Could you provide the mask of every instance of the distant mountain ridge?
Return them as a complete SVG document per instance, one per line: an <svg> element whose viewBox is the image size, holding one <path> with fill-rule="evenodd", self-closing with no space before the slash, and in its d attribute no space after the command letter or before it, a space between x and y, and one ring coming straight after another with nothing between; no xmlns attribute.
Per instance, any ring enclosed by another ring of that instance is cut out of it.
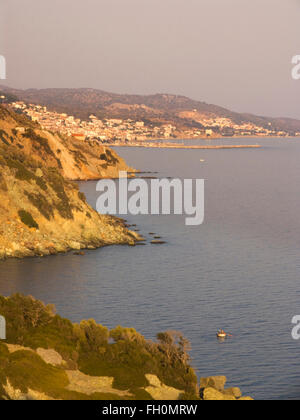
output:
<svg viewBox="0 0 300 420"><path fill-rule="evenodd" d="M300 132L300 120L289 118L274 118L254 115L249 113L237 113L222 107L191 99L185 96L166 94L142 95L134 95L110 93L100 90L87 88L73 89L58 88L42 89L31 89L23 90L0 86L0 90L16 97L25 102L47 106L50 110L69 114L82 119L88 119L89 115L93 114L100 118L117 118L148 121L154 123L173 123L183 127L200 127L199 116L222 118L230 118L236 125L249 122L265 128L270 126L277 131L285 131L289 133ZM198 120L189 114L194 111L198 116Z"/></svg>

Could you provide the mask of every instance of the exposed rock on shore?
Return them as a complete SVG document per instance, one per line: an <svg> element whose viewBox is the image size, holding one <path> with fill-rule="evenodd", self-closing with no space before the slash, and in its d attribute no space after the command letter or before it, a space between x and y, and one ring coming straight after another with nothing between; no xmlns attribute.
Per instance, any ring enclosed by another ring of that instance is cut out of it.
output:
<svg viewBox="0 0 300 420"><path fill-rule="evenodd" d="M220 401L253 400L249 397L243 397L240 388L229 388L225 389L225 386L228 379L224 376L215 376L217 377L200 378L200 392L199 394L201 399L205 401Z"/></svg>

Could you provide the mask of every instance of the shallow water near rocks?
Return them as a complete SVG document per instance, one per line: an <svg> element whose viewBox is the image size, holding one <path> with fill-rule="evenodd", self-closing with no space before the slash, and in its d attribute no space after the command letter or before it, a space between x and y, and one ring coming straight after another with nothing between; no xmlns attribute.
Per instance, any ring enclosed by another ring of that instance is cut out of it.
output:
<svg viewBox="0 0 300 420"><path fill-rule="evenodd" d="M5 295L21 292L55 304L59 313L75 322L90 317L111 328L117 325L133 326L148 338L154 338L156 333L168 329L181 330L192 342L192 362L199 376L226 375L230 386L239 386L244 393L258 399L295 399L300 397L300 343L291 338L292 317L300 313L300 264L299 260L300 230L299 210L300 206L300 139L248 139L243 141L251 144L262 143L263 149L219 150L177 150L121 148L116 150L131 165L144 171L158 172L155 176L205 179L205 223L197 227L185 227L184 216L127 216L128 223L135 224L147 241L147 245L134 247L116 246L86 252L84 256L77 256L72 253L40 259L10 260L0 263L0 293ZM93 206L97 198L95 182L79 183ZM216 332L220 327L233 334L233 338L221 343L216 338ZM151 245L152 236L150 232L161 237L165 244ZM225 140L233 144L239 140Z"/></svg>

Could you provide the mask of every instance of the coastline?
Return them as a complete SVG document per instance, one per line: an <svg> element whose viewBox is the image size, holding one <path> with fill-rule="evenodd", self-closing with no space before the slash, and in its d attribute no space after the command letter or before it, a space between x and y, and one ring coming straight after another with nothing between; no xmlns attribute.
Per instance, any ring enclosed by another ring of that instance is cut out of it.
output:
<svg viewBox="0 0 300 420"><path fill-rule="evenodd" d="M110 147L132 147L151 148L174 149L200 149L204 150L217 149L253 149L262 148L262 145L188 145L173 143L175 144L169 143L154 144L152 143L141 143L143 144L136 143L130 144L116 143Z"/></svg>
<svg viewBox="0 0 300 420"><path fill-rule="evenodd" d="M70 236L65 233L62 237L54 237L47 232L40 232L39 230L22 225L16 221L9 223L10 236L6 240L6 244L0 244L0 262L10 259L20 259L53 256L53 255L64 254L75 251L80 255L84 255L84 251L90 250L94 250L114 245L121 245L134 246L144 240L138 233L127 228L124 220L117 217L98 215L98 222L93 221L88 230L87 234L75 232ZM17 231L21 237L20 241L9 242L9 238L16 233ZM97 232L91 236L91 228ZM70 230L74 230L74 226L70 226Z"/></svg>

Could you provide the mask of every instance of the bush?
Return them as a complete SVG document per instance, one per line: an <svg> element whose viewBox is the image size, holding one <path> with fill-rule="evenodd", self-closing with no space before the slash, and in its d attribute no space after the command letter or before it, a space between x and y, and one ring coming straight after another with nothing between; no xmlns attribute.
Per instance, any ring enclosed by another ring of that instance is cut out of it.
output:
<svg viewBox="0 0 300 420"><path fill-rule="evenodd" d="M79 329L77 325L77 333L80 340L82 346L86 351L90 351L99 352L99 349L107 344L108 344L109 334L109 330L105 327L96 323L93 319L86 321L82 321L79 325Z"/></svg>
<svg viewBox="0 0 300 420"><path fill-rule="evenodd" d="M18 213L21 221L22 221L22 223L26 225L30 228L34 228L39 229L39 226L36 221L35 221L30 213L24 210L20 210Z"/></svg>
<svg viewBox="0 0 300 420"><path fill-rule="evenodd" d="M60 174L59 174L55 168L53 168L48 171L49 184L54 191L59 199L59 201L56 205L56 207L61 216L66 219L73 219L73 215L71 206L70 201L66 193L65 188L67 184Z"/></svg>
<svg viewBox="0 0 300 420"><path fill-rule="evenodd" d="M86 203L86 197L84 193L82 192L78 192L78 195L79 199L85 203Z"/></svg>
<svg viewBox="0 0 300 420"><path fill-rule="evenodd" d="M39 194L33 194L35 193L30 194L29 192L25 191L25 194L30 202L31 202L47 220L49 220L54 216L53 209L51 205L43 195L38 193Z"/></svg>
<svg viewBox="0 0 300 420"><path fill-rule="evenodd" d="M144 374L155 374L165 385L183 390L182 399L192 399L196 397L197 378L186 358L182 358L182 352L186 346L182 341L182 335L178 333L161 334L159 343L147 340L132 328L118 327L110 331L105 327L98 324L93 320L83 321L79 324L75 324L54 314L53 308L45 305L31 297L27 297L17 294L9 298L0 297L0 312L7 320L7 343L20 345L34 349L39 347L56 350L73 369L77 368L83 373L93 376L108 376L114 378L113 388L124 390L129 390L133 395L132 399L151 399L150 395L140 387L145 387L149 384ZM46 389L46 381L52 382L51 392L58 391L59 385L56 381L56 370L51 369L43 372L45 365L34 355L27 357L27 351L21 358L21 352L17 352L13 358L13 363L19 366L13 374L18 380L14 385L18 386L19 381L25 385L30 384L39 390L39 384L43 384L41 390ZM0 346L0 391L3 371L3 379L7 378L12 371L6 364L9 358L7 351ZM170 358L162 347L166 345L173 347L172 351L178 355ZM102 399L114 396L96 395L92 397ZM65 378L61 375L57 380L65 385ZM27 377L36 366L32 379ZM109 342L109 337L113 338L114 342ZM40 376L45 375L45 381ZM26 375L26 382L22 381ZM37 374L38 369L42 374ZM25 373L20 375L19 371Z"/></svg>
<svg viewBox="0 0 300 420"><path fill-rule="evenodd" d="M38 177L26 168L21 162L25 159L24 155L20 152L20 153L15 152L10 154L10 155L6 157L6 162L7 166L11 169L16 169L15 177L20 180L28 182L35 181L38 186L44 191L47 191L47 186L44 180ZM32 169L36 169L37 163L29 158L26 158L26 161Z"/></svg>

